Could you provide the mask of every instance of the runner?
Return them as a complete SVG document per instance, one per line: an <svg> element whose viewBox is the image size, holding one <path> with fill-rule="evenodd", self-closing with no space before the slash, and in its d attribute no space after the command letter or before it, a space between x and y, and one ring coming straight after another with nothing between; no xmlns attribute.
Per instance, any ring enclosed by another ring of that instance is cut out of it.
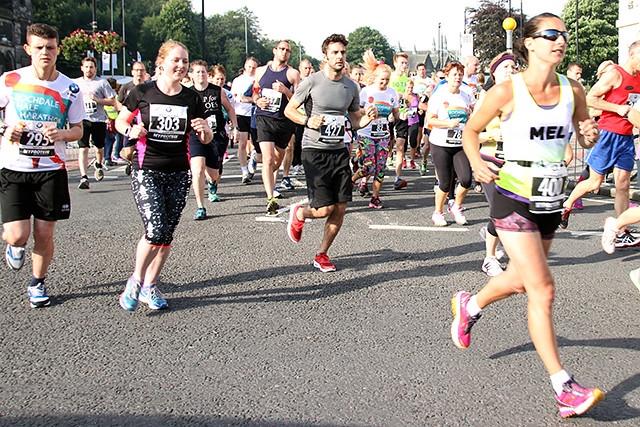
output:
<svg viewBox="0 0 640 427"><path fill-rule="evenodd" d="M86 116L79 88L73 81L56 70L56 63L59 45L58 32L47 24L36 23L27 27L25 49L31 60L31 66L8 72L0 76L0 107L4 112L4 122L0 121L0 203L3 225L2 239L7 243L5 258L8 266L15 271L22 268L26 255L26 246L33 228L32 276L27 291L31 308L49 306L51 302L45 286L45 278L54 253L54 233L56 221L70 218L70 200L66 164L66 143L82 138L82 122ZM26 102L16 100L31 100Z"/></svg>
<svg viewBox="0 0 640 427"><path fill-rule="evenodd" d="M285 110L286 116L296 123L305 125L302 158L308 189L309 206L297 204L291 208L287 229L290 239L296 243L300 241L306 218L326 218L323 238L312 264L323 272L331 272L337 269L326 254L342 226L347 204L352 198L351 170L349 163L349 154L344 141L346 114L348 112L353 128L357 130L369 124L378 115L373 104L362 111L359 107L359 90L358 85L342 73L346 56L347 39L343 35L333 34L323 41L322 50L325 63L322 69L306 78L292 97ZM306 115L296 110L304 103Z"/></svg>
<svg viewBox="0 0 640 427"><path fill-rule="evenodd" d="M189 133L193 130L201 143L208 144L214 137L205 117L205 108L201 97L195 91L180 84L189 69L188 49L177 41L166 41L159 49L156 64L160 72L156 81L135 86L124 101L123 107L116 121L117 131L137 142L133 156L132 187L134 198L144 225L145 234L140 239L137 245L134 273L128 280L124 291L118 301L125 310L132 311L136 309L139 301L146 303L153 311L169 307L156 284L163 267L169 256L174 232L186 203L191 184L188 154ZM137 124L130 126L135 116L139 118Z"/></svg>
<svg viewBox="0 0 640 427"><path fill-rule="evenodd" d="M487 285L475 295L460 290L451 300L454 317L451 332L454 343L460 348L467 348L470 343L472 326L477 322L486 306L517 293L526 293L528 298L528 322L531 339L549 375L561 416L565 418L583 413L605 397L599 389L582 387L564 369L560 361L552 314L555 288L547 257L562 212L563 190L567 173L563 161L571 125L580 132L577 139L585 149L594 144L599 135L595 123L588 115L584 91L578 84L557 73L556 66L562 62L568 41L566 27L560 18L549 12L534 17L523 26L524 41L519 53L529 65L523 73L513 75L511 81L494 86L487 94L481 106L471 118L463 133L463 143L478 182L489 183L495 180L497 191L491 207L491 217L510 259L506 271L490 279ZM479 151L478 135L496 115L501 119L505 163L501 169L491 163L483 161Z"/></svg>
<svg viewBox="0 0 640 427"><path fill-rule="evenodd" d="M385 177L386 163L389 152L391 139L389 121L390 116L397 118L399 114L398 92L388 86L392 70L388 65L380 63L375 57L370 48L363 55L365 70L365 80L372 83L360 90L360 108L365 109L373 105L376 109L378 118L357 131L358 154L356 158L357 163L360 167L357 172L353 174L352 179L354 184L361 178L373 177L373 192L368 206L375 209L382 209L383 205L379 197L381 187ZM361 194L369 193L366 180L362 180L358 186Z"/></svg>
<svg viewBox="0 0 640 427"><path fill-rule="evenodd" d="M250 57L245 60L243 74L235 78L232 83L231 89L234 99L234 107L237 117L239 130L237 136L238 150L237 155L242 171L242 183L247 184L251 183L250 174L247 165L247 144L249 139L249 135L251 116L253 108L253 101L251 96L246 96L245 92L253 86L255 74L259 62L254 57Z"/></svg>
<svg viewBox="0 0 640 427"><path fill-rule="evenodd" d="M433 127L429 138L431 146L431 155L439 182L435 190L435 207L431 218L435 226L447 226L443 211L447 197L455 185L454 172L459 182L455 195L454 203L449 207L449 212L454 215L455 222L461 225L466 225L467 221L463 213L462 204L471 186L471 169L467 157L462 148L462 132L475 104L475 99L470 91L461 90L464 67L458 62L451 62L445 68L446 84L435 91L429 100L427 114L428 124Z"/></svg>
<svg viewBox="0 0 640 427"><path fill-rule="evenodd" d="M393 186L393 190L399 190L407 186L407 181L402 178L402 170L407 166L406 161L406 147L408 135L408 131L407 108L405 104L404 96L408 79L408 54L401 52L394 55L393 60L394 68L388 85L397 92L399 100L399 115L397 120L393 120L391 128L392 134L391 150L395 144L395 178Z"/></svg>

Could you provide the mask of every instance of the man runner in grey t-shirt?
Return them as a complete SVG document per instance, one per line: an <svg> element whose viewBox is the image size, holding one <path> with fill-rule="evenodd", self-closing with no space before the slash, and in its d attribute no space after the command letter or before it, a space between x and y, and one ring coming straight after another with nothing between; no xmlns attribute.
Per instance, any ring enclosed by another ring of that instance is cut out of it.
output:
<svg viewBox="0 0 640 427"><path fill-rule="evenodd" d="M342 225L347 203L351 200L352 190L351 171L349 163L349 155L344 142L346 113L355 130L366 126L377 117L377 110L373 105L362 111L359 107L359 89L356 83L342 73L346 60L346 47L348 42L343 35L333 34L323 41L322 48L325 65L318 73L313 74L302 81L285 109L285 115L295 123L305 126L302 142L302 160L307 182L309 205L305 206L298 204L291 208L288 226L288 235L293 242L299 243L306 218L327 218L322 241L312 265L324 272L335 271L335 267L326 254ZM306 115L297 110L303 104Z"/></svg>

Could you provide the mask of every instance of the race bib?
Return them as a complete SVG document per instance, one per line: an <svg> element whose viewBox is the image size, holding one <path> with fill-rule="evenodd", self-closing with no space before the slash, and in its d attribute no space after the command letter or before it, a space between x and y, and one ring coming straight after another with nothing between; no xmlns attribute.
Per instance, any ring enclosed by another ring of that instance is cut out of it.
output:
<svg viewBox="0 0 640 427"><path fill-rule="evenodd" d="M272 112L274 113L279 111L282 103L282 98L283 94L277 91L265 87L262 91L262 96L268 98L270 103L263 111Z"/></svg>
<svg viewBox="0 0 640 427"><path fill-rule="evenodd" d="M390 136L389 123L386 118L379 118L371 121L371 138L384 138Z"/></svg>
<svg viewBox="0 0 640 427"><path fill-rule="evenodd" d="M152 141L167 143L178 143L182 141L187 129L188 109L186 106L182 106L159 104L151 104L149 107L150 115L149 122L149 129L146 138Z"/></svg>
<svg viewBox="0 0 640 427"><path fill-rule="evenodd" d="M346 118L340 115L336 116L326 115L324 117L324 121L320 128L320 132L319 141L330 144L340 143L344 142L345 128Z"/></svg>
<svg viewBox="0 0 640 427"><path fill-rule="evenodd" d="M47 127L56 127L58 123L52 122L28 121L22 120L23 130L19 144L19 154L27 157L36 158L40 158L53 157L55 154L55 143L44 136L42 132Z"/></svg>
<svg viewBox="0 0 640 427"><path fill-rule="evenodd" d="M217 129L217 119L215 114L206 118L207 122L208 123L210 128L215 132Z"/></svg>
<svg viewBox="0 0 640 427"><path fill-rule="evenodd" d="M454 145L458 146L462 144L462 128L454 128L452 129L447 129L447 134L446 143L452 145Z"/></svg>
<svg viewBox="0 0 640 427"><path fill-rule="evenodd" d="M563 204L565 197L564 192L566 179L568 175L564 162L550 163L543 163L537 162L532 165L532 184L529 210L533 213L543 214L554 213L563 211Z"/></svg>
<svg viewBox="0 0 640 427"><path fill-rule="evenodd" d="M85 97L84 100L85 111L87 115L90 115L97 112L98 105L97 102L89 98Z"/></svg>

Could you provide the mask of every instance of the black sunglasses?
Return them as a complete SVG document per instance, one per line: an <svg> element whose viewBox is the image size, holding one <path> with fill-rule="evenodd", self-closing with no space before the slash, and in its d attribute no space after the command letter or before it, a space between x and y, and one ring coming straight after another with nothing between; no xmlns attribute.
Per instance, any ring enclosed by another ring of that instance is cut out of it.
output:
<svg viewBox="0 0 640 427"><path fill-rule="evenodd" d="M539 38L541 37L547 40L553 41L557 40L559 36L563 36L565 42L569 42L569 36L567 31L561 31L554 29L547 29L536 33L531 36L533 38Z"/></svg>

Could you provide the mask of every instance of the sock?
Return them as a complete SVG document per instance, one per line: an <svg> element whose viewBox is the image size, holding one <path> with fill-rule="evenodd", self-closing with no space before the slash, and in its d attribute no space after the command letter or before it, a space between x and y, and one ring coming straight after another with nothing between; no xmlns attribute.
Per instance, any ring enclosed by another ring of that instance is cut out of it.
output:
<svg viewBox="0 0 640 427"><path fill-rule="evenodd" d="M248 173L248 167L246 166L242 166L241 168L243 173Z"/></svg>
<svg viewBox="0 0 640 427"><path fill-rule="evenodd" d="M556 395L560 395L563 391L563 386L567 381L571 380L571 376L564 370L562 370L557 373L550 376L551 383Z"/></svg>
<svg viewBox="0 0 640 427"><path fill-rule="evenodd" d="M482 310L478 305L477 301L477 297L478 296L475 295L471 296L466 306L466 310L469 314L471 317L475 316L482 312Z"/></svg>
<svg viewBox="0 0 640 427"><path fill-rule="evenodd" d="M38 279L40 278L34 278L36 277L32 276L29 286L36 286L41 283L44 284L44 278Z"/></svg>
<svg viewBox="0 0 640 427"><path fill-rule="evenodd" d="M88 176L87 175L83 175L82 177L81 175L81 178L88 179Z"/></svg>

